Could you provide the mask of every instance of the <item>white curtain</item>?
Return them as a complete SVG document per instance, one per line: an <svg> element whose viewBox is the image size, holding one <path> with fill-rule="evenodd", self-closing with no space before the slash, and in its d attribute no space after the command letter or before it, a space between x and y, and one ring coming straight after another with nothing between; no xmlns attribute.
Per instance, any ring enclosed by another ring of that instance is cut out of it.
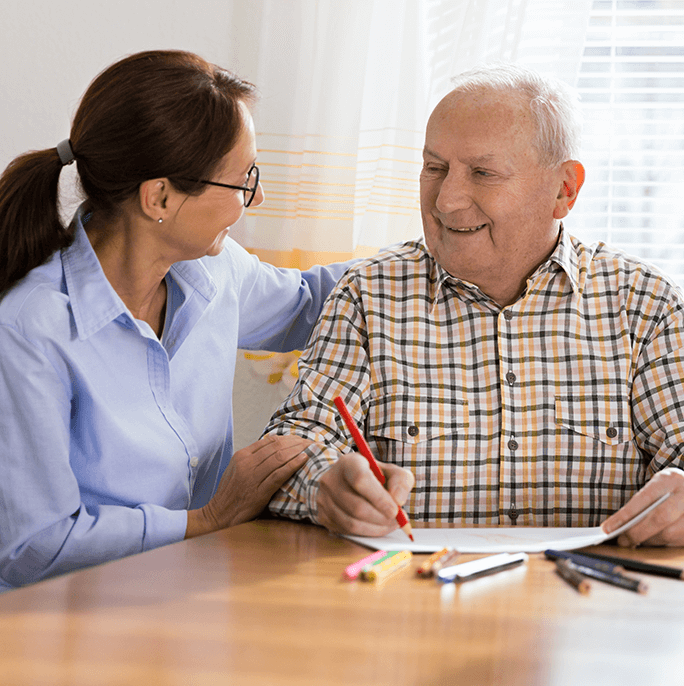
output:
<svg viewBox="0 0 684 686"><path fill-rule="evenodd" d="M380 247L421 235L418 182L425 127L430 111L450 89L450 77L480 63L499 60L517 62L576 83L592 0L349 0L243 0L230 4L229 52L224 64L257 85L262 97L254 112L260 168L267 200L231 231L232 237L262 258L280 266L301 266L372 254ZM255 441L277 404L287 395L296 375L293 356L249 354L238 360L235 390L236 448Z"/></svg>
<svg viewBox="0 0 684 686"><path fill-rule="evenodd" d="M577 77L591 0L560 3L556 0L252 0L231 4L231 32L227 65L258 86L262 99L254 111L266 203L249 212L232 236L264 258L282 265L301 266L375 252L379 247L420 235L418 180L425 125L431 110L450 88L450 77L481 62L499 60L519 62L574 83Z"/></svg>

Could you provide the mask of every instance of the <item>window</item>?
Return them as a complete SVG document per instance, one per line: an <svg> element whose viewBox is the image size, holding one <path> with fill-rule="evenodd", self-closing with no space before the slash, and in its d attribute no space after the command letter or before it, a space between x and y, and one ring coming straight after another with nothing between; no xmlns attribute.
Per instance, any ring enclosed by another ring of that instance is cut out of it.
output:
<svg viewBox="0 0 684 686"><path fill-rule="evenodd" d="M587 170L587 183L569 220L573 233L586 242L600 240L651 262L680 284L684 285L684 84L684 2L680 0L598 0L593 2L578 84L585 117L582 160Z"/></svg>

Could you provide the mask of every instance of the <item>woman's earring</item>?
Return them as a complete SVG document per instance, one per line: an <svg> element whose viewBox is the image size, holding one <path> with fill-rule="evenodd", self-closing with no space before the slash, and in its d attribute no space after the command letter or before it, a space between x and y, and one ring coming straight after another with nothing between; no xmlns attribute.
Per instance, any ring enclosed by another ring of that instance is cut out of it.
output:
<svg viewBox="0 0 684 686"><path fill-rule="evenodd" d="M160 218L158 219L158 223L162 224L161 223L164 221L162 220L164 219Z"/></svg>

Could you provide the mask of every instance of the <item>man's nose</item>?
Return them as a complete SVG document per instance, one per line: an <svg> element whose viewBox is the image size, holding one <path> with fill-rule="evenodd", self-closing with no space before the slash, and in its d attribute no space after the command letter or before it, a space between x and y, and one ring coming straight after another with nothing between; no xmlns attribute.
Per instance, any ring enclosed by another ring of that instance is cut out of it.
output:
<svg viewBox="0 0 684 686"><path fill-rule="evenodd" d="M453 211L467 209L472 205L472 200L468 184L463 173L450 170L441 185L435 204L437 209L440 213L447 214Z"/></svg>

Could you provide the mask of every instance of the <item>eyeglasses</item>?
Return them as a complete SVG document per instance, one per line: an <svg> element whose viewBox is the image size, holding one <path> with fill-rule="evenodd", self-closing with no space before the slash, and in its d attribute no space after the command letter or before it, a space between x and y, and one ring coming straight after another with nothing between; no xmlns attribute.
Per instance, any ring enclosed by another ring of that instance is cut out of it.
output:
<svg viewBox="0 0 684 686"><path fill-rule="evenodd" d="M242 190L244 194L244 206L249 207L255 196L259 183L259 168L254 164L250 169L248 173L247 185L243 186L232 185L201 179L185 179L185 180L197 183L202 183L215 186L239 190Z"/></svg>

